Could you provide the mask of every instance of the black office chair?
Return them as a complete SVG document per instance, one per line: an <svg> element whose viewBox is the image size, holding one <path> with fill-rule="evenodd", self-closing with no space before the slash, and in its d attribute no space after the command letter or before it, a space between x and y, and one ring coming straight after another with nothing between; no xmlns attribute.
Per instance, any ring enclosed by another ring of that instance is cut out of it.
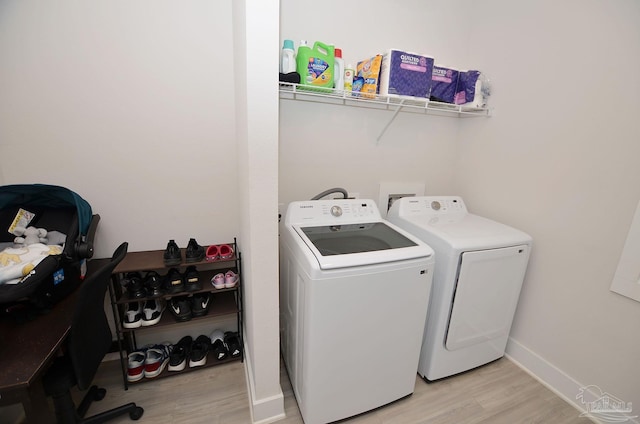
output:
<svg viewBox="0 0 640 424"><path fill-rule="evenodd" d="M101 423L122 415L128 412L132 420L138 420L143 414L143 408L131 403L106 411L88 418L84 417L92 401L103 399L106 394L106 389L91 386L77 409L73 402L70 389L77 385L81 391L89 387L103 358L109 350L112 343L111 331L104 310L104 300L109 280L114 269L127 253L128 243L124 242L116 249L109 263L91 274L81 285L77 296L76 305L69 334L67 338L65 355L56 359L43 378L45 392L53 398L58 423Z"/></svg>

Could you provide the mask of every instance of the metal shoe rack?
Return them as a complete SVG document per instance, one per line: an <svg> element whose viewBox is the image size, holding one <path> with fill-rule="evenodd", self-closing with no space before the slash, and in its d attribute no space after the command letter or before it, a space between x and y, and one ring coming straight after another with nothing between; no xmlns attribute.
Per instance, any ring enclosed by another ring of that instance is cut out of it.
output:
<svg viewBox="0 0 640 424"><path fill-rule="evenodd" d="M154 297L130 298L123 285L126 274L132 272L141 272L156 271L162 276L166 275L171 266L164 266L163 250L129 252L122 262L114 270L109 288L109 292L116 332L125 391L130 384L137 384L185 373L244 359L243 338L243 292L241 261L241 254L237 249L237 242L235 237L233 243L226 243L233 247L234 255L228 259L185 263L184 259L181 264L175 266L182 274L189 265L196 266L202 286L202 290L167 294ZM219 361L209 350L206 365L192 368L187 366L184 370L176 372L165 369L155 378L146 378L133 382L127 381L128 354L140 348L137 343L136 333L167 326L187 326L191 323L231 316L236 314L236 326L241 345L241 354L237 357L229 357ZM127 303L135 301L144 301L155 298L164 300L165 304L173 297L209 292L212 297L210 308L206 315L181 322L177 322L166 306L159 323L153 325L134 328L124 328L123 319ZM216 289L210 282L213 275L231 269L238 275L238 284L232 288ZM185 249L182 249L182 258L185 257Z"/></svg>

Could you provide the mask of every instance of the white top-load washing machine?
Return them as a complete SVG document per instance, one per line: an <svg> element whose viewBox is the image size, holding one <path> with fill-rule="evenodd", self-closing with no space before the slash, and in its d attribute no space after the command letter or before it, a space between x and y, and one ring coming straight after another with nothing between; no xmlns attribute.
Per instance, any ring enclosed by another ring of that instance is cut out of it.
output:
<svg viewBox="0 0 640 424"><path fill-rule="evenodd" d="M434 260L433 250L417 238L382 219L374 201L358 199L335 199L292 202L288 207L280 236L280 301L281 345L284 360L302 416L306 424L321 424L343 419L381 406L413 393L431 287Z"/></svg>
<svg viewBox="0 0 640 424"><path fill-rule="evenodd" d="M434 249L436 258L431 299L420 359L418 373L427 380L434 380L453 375L486 364L503 356L528 262L532 241L530 236L516 229L479 216L468 213L462 198L454 196L403 197L392 205L387 217L391 222L415 235L427 243Z"/></svg>

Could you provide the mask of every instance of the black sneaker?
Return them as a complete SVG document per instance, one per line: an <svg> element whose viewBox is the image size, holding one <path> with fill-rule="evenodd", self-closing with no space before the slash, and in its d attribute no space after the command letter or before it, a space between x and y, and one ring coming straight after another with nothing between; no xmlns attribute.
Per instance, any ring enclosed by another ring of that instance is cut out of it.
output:
<svg viewBox="0 0 640 424"><path fill-rule="evenodd" d="M211 300L209 293L201 293L199 294L195 294L191 299L191 309L193 317L198 317L206 315L208 313L209 307Z"/></svg>
<svg viewBox="0 0 640 424"><path fill-rule="evenodd" d="M185 254L186 262L189 263L198 262L203 260L205 256L205 251L204 247L199 245L194 238L191 238L188 243Z"/></svg>
<svg viewBox="0 0 640 424"><path fill-rule="evenodd" d="M241 354L241 343L238 332L224 332L224 342L227 346L229 353L231 357L239 357Z"/></svg>
<svg viewBox="0 0 640 424"><path fill-rule="evenodd" d="M127 292L130 299L135 299L142 298L146 296L146 291L144 288L143 281L140 273L136 272L131 272L126 274L123 284L124 284Z"/></svg>
<svg viewBox="0 0 640 424"><path fill-rule="evenodd" d="M211 343L210 338L204 335L199 335L193 343L191 351L189 357L189 367L195 367L202 366L206 364L207 355L210 348Z"/></svg>
<svg viewBox="0 0 640 424"><path fill-rule="evenodd" d="M192 317L191 307L191 303L188 297L184 296L180 296L171 298L169 302L169 307L176 321L181 322L190 320Z"/></svg>
<svg viewBox="0 0 640 424"><path fill-rule="evenodd" d="M147 291L150 296L160 296L164 295L165 291L163 287L163 283L162 279L159 274L155 271L150 271L146 273L144 280L144 285Z"/></svg>
<svg viewBox="0 0 640 424"><path fill-rule="evenodd" d="M180 249L172 238L168 243L163 256L165 266L173 266L178 265L182 262L181 253Z"/></svg>
<svg viewBox="0 0 640 424"><path fill-rule="evenodd" d="M229 354L228 349L224 341L224 332L218 329L213 331L210 337L211 343L211 348L216 359L216 360L221 361L227 358Z"/></svg>
<svg viewBox="0 0 640 424"><path fill-rule="evenodd" d="M184 291L184 286L183 277L181 273L175 268L171 268L165 277L165 285L168 293L173 294L178 293Z"/></svg>
<svg viewBox="0 0 640 424"><path fill-rule="evenodd" d="M190 356L191 348L193 341L191 336L186 336L180 339L178 343L174 345L170 355L169 360L168 371L181 371L185 369L187 361Z"/></svg>
<svg viewBox="0 0 640 424"><path fill-rule="evenodd" d="M190 292L197 291L202 289L202 284L199 278L199 274L195 266L191 265L186 270L184 274L184 278L183 278L185 285L185 290Z"/></svg>

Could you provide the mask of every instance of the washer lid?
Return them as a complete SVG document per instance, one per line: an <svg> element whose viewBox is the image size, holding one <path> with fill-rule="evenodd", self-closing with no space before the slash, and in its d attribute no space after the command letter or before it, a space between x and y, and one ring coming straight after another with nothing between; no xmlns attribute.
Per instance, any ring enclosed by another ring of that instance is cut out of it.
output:
<svg viewBox="0 0 640 424"><path fill-rule="evenodd" d="M313 253L322 269L332 269L375 264L430 256L434 253L429 247L410 235L386 222L374 222L337 225L311 226L293 226L294 230L303 240Z"/></svg>

